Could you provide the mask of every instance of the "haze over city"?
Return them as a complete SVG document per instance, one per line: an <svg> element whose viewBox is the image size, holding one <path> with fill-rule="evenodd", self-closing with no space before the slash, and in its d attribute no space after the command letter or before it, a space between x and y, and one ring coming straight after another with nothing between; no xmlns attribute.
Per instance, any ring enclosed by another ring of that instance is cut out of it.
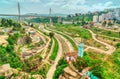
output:
<svg viewBox="0 0 120 79"><path fill-rule="evenodd" d="M69 14L80 13L85 13L89 11L91 12L105 10L103 9L114 8L118 8L120 7L119 2L120 4L120 0L0 0L0 7L3 7L1 8L0 9L0 13L3 14L14 14L18 13L17 10L17 3L20 2L21 8L21 13L24 14L28 13L32 13L47 14L49 12L49 8L52 8L54 14L55 13Z"/></svg>

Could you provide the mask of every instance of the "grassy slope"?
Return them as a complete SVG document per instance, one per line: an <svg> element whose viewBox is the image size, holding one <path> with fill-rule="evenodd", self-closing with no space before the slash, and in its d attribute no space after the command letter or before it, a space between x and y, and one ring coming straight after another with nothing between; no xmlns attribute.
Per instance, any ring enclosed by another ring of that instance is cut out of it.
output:
<svg viewBox="0 0 120 79"><path fill-rule="evenodd" d="M105 68L103 73L102 74L104 78L105 79L115 79L113 78L117 79L120 79L120 74L119 76L120 72L120 67L119 69L120 63L120 57L119 59L120 55L120 48L117 48L116 52L114 53L112 54L114 55L108 56L109 55L104 55L93 53L88 54L91 56L91 57L96 59L97 56L98 59L102 59L102 61L104 61L105 64L104 67ZM76 28L80 28L78 27L73 27L69 25L67 26L63 27L61 26L57 26L59 27L55 26L57 27L53 29L57 29L59 31L65 32L65 31L71 34L71 36L75 37L74 34L77 33L80 35L80 38L81 37L87 39L91 39L91 35L88 33L87 33L86 29L84 32L82 28L80 30ZM110 32L107 31L106 33L105 31L101 34L105 34L107 36L112 36L108 34ZM119 34L117 33L111 33L114 35L115 34ZM115 37L118 37L118 35L115 35ZM103 59L107 59L105 61ZM88 35L86 36L85 37L84 35ZM76 32L73 31L76 30ZM83 35L83 36L82 37L81 34Z"/></svg>
<svg viewBox="0 0 120 79"><path fill-rule="evenodd" d="M57 42L56 38L54 38L55 43L52 55L50 57L51 60L55 60L55 59L57 55L58 49L59 45L58 47L58 40Z"/></svg>
<svg viewBox="0 0 120 79"><path fill-rule="evenodd" d="M120 38L120 36L118 32L114 32L101 29L100 28L92 27L91 29L94 33L107 36L112 37Z"/></svg>
<svg viewBox="0 0 120 79"><path fill-rule="evenodd" d="M73 40L67 36L68 34L70 36L73 38L82 38L82 41L87 45L99 48L103 50L107 50L105 46L106 45L104 45L93 40L91 35L89 31L83 28L78 27L80 26L70 25L55 25L55 27L50 27L50 28L55 30L60 31L63 33L65 34L63 34L59 33L61 32L56 32L58 33L62 35L70 41L73 46L75 50L77 50L77 46L75 45ZM66 36L65 33L66 34L67 34Z"/></svg>

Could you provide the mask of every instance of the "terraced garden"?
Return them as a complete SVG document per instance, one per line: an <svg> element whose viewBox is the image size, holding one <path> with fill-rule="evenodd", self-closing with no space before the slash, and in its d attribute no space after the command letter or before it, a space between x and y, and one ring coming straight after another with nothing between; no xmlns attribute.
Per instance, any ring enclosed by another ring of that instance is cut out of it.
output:
<svg viewBox="0 0 120 79"><path fill-rule="evenodd" d="M120 38L120 33L118 32L109 31L108 29L108 31L106 30L94 27L91 27L93 28L89 28L95 33L101 35L103 35L116 38Z"/></svg>
<svg viewBox="0 0 120 79"><path fill-rule="evenodd" d="M59 31L56 31L54 28L54 30L47 28L45 29L47 29L55 32L63 36L71 43L74 48L74 50L77 50L78 49L73 39L69 36Z"/></svg>
<svg viewBox="0 0 120 79"><path fill-rule="evenodd" d="M42 36L41 39L42 41L37 44L35 42L35 46L31 46L33 45L31 44L27 47L31 48L32 51L33 47L40 47L42 44L44 47L43 42L45 43L45 47L41 48L38 49L41 51L37 51L38 53L32 55L27 59L24 60L24 63L23 70L32 75L36 75L38 74L45 78L49 79L49 75L51 79L58 79L61 74L63 69L69 65L65 59L65 58L60 59L62 56L63 58L65 53L78 50L77 43L78 45L80 41L81 40L78 40L79 42L76 43L76 38L82 38L82 42L86 43L84 44L86 45L95 47L103 50L107 50L106 47L97 41L93 40L93 36L91 32L85 29L78 26L68 25L59 25L61 26L45 27L47 28L43 30L39 30L37 26L36 32L37 32ZM90 52L86 52L83 58L83 62L82 60L81 58L75 61L81 63L81 64L76 63L74 65L76 69L80 71L80 65L82 66L83 65L86 67L91 67L91 71L97 76L102 79L111 79L116 77L118 79L120 78L119 73L120 67L119 69L120 62L119 64L120 60L119 58L120 54L119 55L120 48L119 39L115 39L116 43L113 44L117 49L113 55L109 55L101 54L94 52L91 50L88 51ZM56 34L50 40L49 35L50 32L54 32ZM104 38L103 40L105 43L104 39L108 39L109 41L106 43L112 43L110 42L115 40L111 38ZM96 38L100 40L104 37L97 35ZM52 60L54 62L52 62L48 60ZM34 79L35 78L31 76L31 78L32 78ZM20 69L18 68L18 70L22 70ZM80 61L82 61L82 63L80 62ZM98 50L97 52L99 52ZM24 74L23 76L25 76ZM52 74L52 78L51 76ZM84 63L85 62L87 63ZM112 72L113 71L115 72Z"/></svg>
<svg viewBox="0 0 120 79"><path fill-rule="evenodd" d="M56 32L62 35L70 41L74 48L75 49L77 50L77 48L75 44L72 42L75 42L71 39L69 38L71 37L76 41L78 42L76 43L80 43L81 40L80 40L82 37L82 40L86 45L96 47L103 50L108 50L105 45L102 44L97 42L94 40L93 40L91 35L89 31L83 28L80 28L80 26L68 25L57 25L59 26L56 25L55 27L51 27L49 28L58 31ZM76 39L78 40L75 40Z"/></svg>

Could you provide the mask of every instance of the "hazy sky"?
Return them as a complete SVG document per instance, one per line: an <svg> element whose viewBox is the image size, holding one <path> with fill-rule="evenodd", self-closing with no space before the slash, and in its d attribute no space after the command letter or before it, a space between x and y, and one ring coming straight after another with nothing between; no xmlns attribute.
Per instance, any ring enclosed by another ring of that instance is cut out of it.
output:
<svg viewBox="0 0 120 79"><path fill-rule="evenodd" d="M17 8L17 2L19 1L21 6L21 10L22 14L29 13L33 13L48 14L49 8L52 8L52 13L61 13L65 14L74 13L87 12L89 11L93 12L91 11L102 10L108 8L113 8L120 7L120 0L0 0L0 14L6 14L4 13L8 14L6 13L12 14L16 14L18 13Z"/></svg>

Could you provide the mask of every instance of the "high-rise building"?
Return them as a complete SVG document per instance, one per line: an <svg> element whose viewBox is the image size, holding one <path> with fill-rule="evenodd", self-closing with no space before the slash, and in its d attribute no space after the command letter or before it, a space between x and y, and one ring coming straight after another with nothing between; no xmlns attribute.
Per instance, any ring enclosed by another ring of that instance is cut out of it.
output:
<svg viewBox="0 0 120 79"><path fill-rule="evenodd" d="M96 14L94 17L93 15L93 22L99 22L99 18Z"/></svg>
<svg viewBox="0 0 120 79"><path fill-rule="evenodd" d="M113 20L114 17L113 12L108 12L110 13L100 15L99 18L99 22L102 22L106 20Z"/></svg>
<svg viewBox="0 0 120 79"><path fill-rule="evenodd" d="M106 19L106 15L104 14L103 14L99 16L99 22L101 22L105 20Z"/></svg>
<svg viewBox="0 0 120 79"><path fill-rule="evenodd" d="M109 12L108 14L107 12L107 18L108 20L112 20L114 17L114 16L113 12Z"/></svg>
<svg viewBox="0 0 120 79"><path fill-rule="evenodd" d="M106 20L106 21L110 20L114 20L115 19L120 21L120 8L116 8L118 9L107 10L110 11L108 13L104 13L99 16L95 15L94 17L93 15L93 22L97 22L95 23L99 22L102 22Z"/></svg>
<svg viewBox="0 0 120 79"><path fill-rule="evenodd" d="M120 8L118 8L114 10L114 14L116 19L120 21Z"/></svg>

